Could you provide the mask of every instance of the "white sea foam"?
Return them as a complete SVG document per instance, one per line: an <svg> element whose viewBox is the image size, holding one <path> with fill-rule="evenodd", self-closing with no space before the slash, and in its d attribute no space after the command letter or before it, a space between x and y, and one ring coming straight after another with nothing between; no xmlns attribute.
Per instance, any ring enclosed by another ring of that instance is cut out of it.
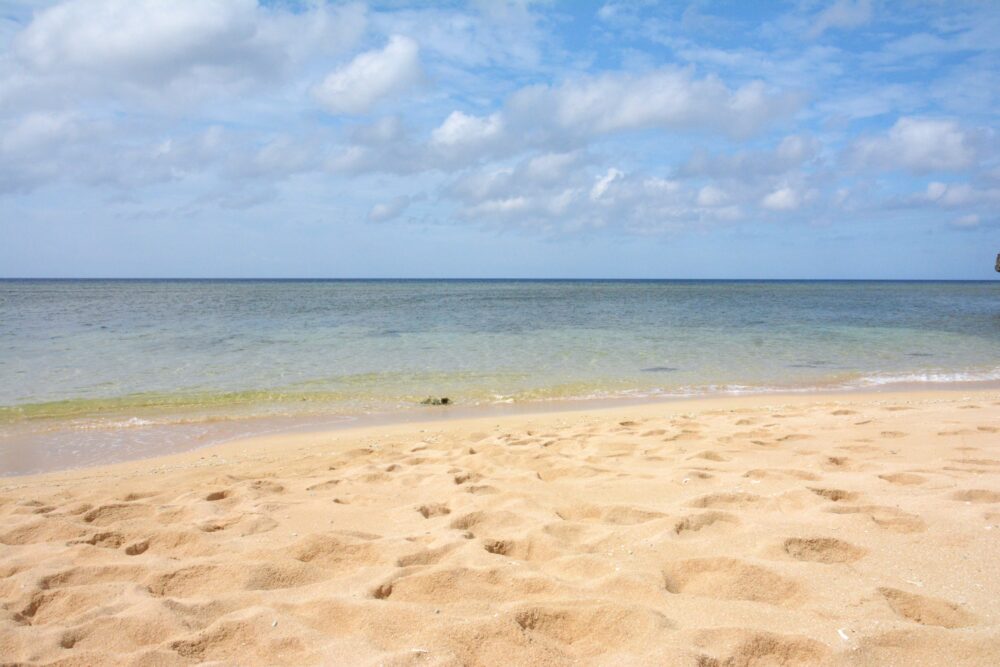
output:
<svg viewBox="0 0 1000 667"><path fill-rule="evenodd" d="M941 384L956 383L1000 381L1000 367L989 370L953 372L941 371L934 371L903 373L882 373L863 376L853 383L854 386L878 386L894 384L927 383L937 383Z"/></svg>

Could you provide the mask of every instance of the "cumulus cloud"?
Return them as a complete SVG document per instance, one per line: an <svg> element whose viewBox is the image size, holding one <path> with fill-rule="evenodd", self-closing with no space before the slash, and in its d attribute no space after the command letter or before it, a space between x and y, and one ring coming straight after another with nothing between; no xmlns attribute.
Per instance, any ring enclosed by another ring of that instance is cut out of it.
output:
<svg viewBox="0 0 1000 667"><path fill-rule="evenodd" d="M15 41L15 51L25 62L40 70L63 68L104 71L163 79L193 64L222 65L253 53L251 44L256 34L256 3L252 0L206 0L196 3L166 3L153 0L72 0L41 11Z"/></svg>
<svg viewBox="0 0 1000 667"><path fill-rule="evenodd" d="M878 167L903 168L918 172L945 170L961 170L972 166L976 158L975 142L971 133L954 121L913 117L902 117L882 136L865 138L856 142L853 150L855 158L860 163Z"/></svg>
<svg viewBox="0 0 1000 667"><path fill-rule="evenodd" d="M196 85L228 85L274 79L306 52L335 51L352 46L365 26L365 10L359 4L330 8L321 3L296 13L263 7L254 0L204 0L197 2L163 2L159 0L69 0L38 11L28 25L14 37L11 51L18 76L8 73L8 86L36 97L48 87L58 88L64 99L67 93L107 92L126 88L154 94L161 85L184 81L183 89L172 89L170 93L190 98Z"/></svg>
<svg viewBox="0 0 1000 667"><path fill-rule="evenodd" d="M452 161L466 159L490 150L498 146L498 142L503 138L504 122L501 114L497 113L481 117L466 114L460 111L453 111L442 123L431 132L430 145L431 150Z"/></svg>
<svg viewBox="0 0 1000 667"><path fill-rule="evenodd" d="M362 114L369 111L382 100L413 88L422 78L418 44L413 39L400 35L393 35L383 49L365 52L355 57L351 62L327 75L313 90L313 94L324 109L335 114Z"/></svg>
<svg viewBox="0 0 1000 667"><path fill-rule="evenodd" d="M442 193L444 199L456 203L459 217L475 223L511 226L550 233L577 233L599 229L638 234L652 234L679 230L692 225L729 224L744 216L740 206L719 188L687 186L682 182L640 172L627 173L620 167L596 164L592 155L574 153L548 153L524 159L513 165L499 168L485 166L462 175Z"/></svg>
<svg viewBox="0 0 1000 667"><path fill-rule="evenodd" d="M755 133L791 112L798 103L795 96L767 90L761 82L752 82L736 88L728 87L715 77L695 78L690 70L667 68L640 75L618 72L571 79L557 85L534 85L517 90L504 103L500 110L479 115L459 110L452 111L430 134L422 160L424 166L455 168L489 158L507 157L530 150L563 152L582 148L595 138L624 132L657 129L672 132L693 130L736 138ZM391 163L388 169L406 171L400 163Z"/></svg>
<svg viewBox="0 0 1000 667"><path fill-rule="evenodd" d="M13 198L36 187L108 188L86 196L142 201L145 195L183 198L202 205L253 206L270 197L286 196L283 206L306 210L335 190L353 216L377 223L408 220L413 202L428 192L428 219L570 232L599 229L643 234L738 222L834 219L845 210L875 213L894 208L921 208L940 224L970 228L992 225L990 208L1000 204L992 78L998 12L974 7L921 22L917 31L897 19L833 44L802 44L802 38L863 26L890 6L861 0L801 3L806 9L767 9L774 22L751 25L736 13L723 24L695 11L611 2L590 18L601 38L582 50L552 8L519 0L430 7L398 2L378 5L217 0L172 3L158 0L24 0L0 17L0 191ZM662 66L662 52L640 50L646 43L663 44L684 66ZM403 107L391 103L422 85ZM886 129L859 134L881 120Z"/></svg>
<svg viewBox="0 0 1000 667"><path fill-rule="evenodd" d="M674 130L703 130L740 137L748 136L795 109L798 103L794 96L768 90L762 82L754 81L735 88L728 87L716 77L696 78L689 69L663 68L640 75L618 72L571 80L557 86L531 86L519 91L508 101L505 114L524 127L538 125L552 133L576 136L588 136L651 128Z"/></svg>
<svg viewBox="0 0 1000 667"><path fill-rule="evenodd" d="M761 205L766 209L774 211L791 211L797 209L801 204L801 196L793 187L785 186L777 189L764 196L761 201Z"/></svg>

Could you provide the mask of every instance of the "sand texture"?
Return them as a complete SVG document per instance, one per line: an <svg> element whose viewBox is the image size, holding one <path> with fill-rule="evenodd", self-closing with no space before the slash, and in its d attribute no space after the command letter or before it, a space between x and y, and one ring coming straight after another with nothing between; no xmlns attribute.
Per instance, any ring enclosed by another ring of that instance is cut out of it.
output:
<svg viewBox="0 0 1000 667"><path fill-rule="evenodd" d="M259 664L511 665L534 664L742 666L792 665L1000 665L1000 393L975 393L776 397L671 403L580 412L482 418L260 439L164 458L97 469L0 480L0 664L116 665Z"/></svg>

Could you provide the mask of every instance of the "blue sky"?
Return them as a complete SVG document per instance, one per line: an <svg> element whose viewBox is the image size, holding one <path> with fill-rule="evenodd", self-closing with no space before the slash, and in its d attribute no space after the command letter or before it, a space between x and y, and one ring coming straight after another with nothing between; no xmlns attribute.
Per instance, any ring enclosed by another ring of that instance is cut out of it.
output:
<svg viewBox="0 0 1000 667"><path fill-rule="evenodd" d="M990 2L882 2L875 0L776 2L603 2L343 3L237 0L0 0L0 276L365 277L990 278L1000 243L1000 98L1000 4Z"/></svg>

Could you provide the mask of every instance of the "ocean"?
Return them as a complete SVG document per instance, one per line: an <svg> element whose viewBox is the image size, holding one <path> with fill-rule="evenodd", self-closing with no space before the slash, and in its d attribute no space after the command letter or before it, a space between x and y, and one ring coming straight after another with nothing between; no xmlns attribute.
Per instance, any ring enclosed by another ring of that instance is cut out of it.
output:
<svg viewBox="0 0 1000 667"><path fill-rule="evenodd" d="M368 415L439 414L442 409L420 405L426 397L448 397L456 410L501 406L557 405L568 401L638 399L738 393L858 389L918 384L929 387L1000 381L1000 282L723 281L309 280L0 280L0 475L107 462L198 445L270 429L341 423Z"/></svg>

